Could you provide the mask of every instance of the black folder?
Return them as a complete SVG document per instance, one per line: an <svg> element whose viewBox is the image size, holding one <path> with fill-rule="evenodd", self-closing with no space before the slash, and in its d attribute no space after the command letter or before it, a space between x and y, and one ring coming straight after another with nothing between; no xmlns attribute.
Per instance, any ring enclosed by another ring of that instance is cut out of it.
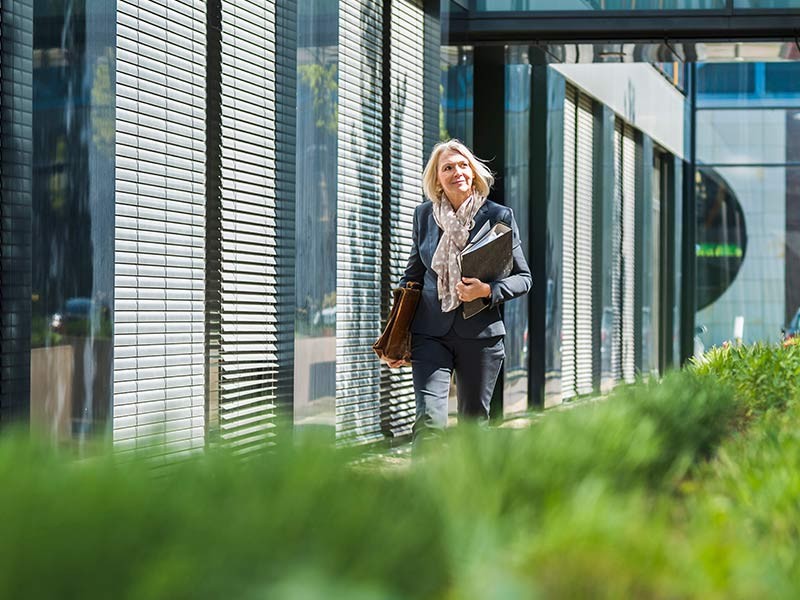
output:
<svg viewBox="0 0 800 600"><path fill-rule="evenodd" d="M504 223L499 222L490 228L482 228L471 243L467 245L460 255L462 276L476 278L485 283L490 283L505 278L510 274L513 263L513 237L511 228ZM465 319L470 318L490 305L488 299L477 299L463 304L463 315Z"/></svg>

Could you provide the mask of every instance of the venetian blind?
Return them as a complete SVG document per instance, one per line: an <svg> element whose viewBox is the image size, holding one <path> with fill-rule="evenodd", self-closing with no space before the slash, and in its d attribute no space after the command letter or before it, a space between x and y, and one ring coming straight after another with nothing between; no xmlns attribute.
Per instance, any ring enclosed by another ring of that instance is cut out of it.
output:
<svg viewBox="0 0 800 600"><path fill-rule="evenodd" d="M289 55L279 44L292 29L290 14L279 26L279 14L285 15L285 3L227 0L221 3L220 133L219 246L216 264L219 270L218 431L222 443L243 453L257 451L272 443L278 407L287 404L292 387L291 372L293 345L293 251L293 197L294 143L287 143L293 128L290 106L294 97L293 61L280 65Z"/></svg>
<svg viewBox="0 0 800 600"><path fill-rule="evenodd" d="M382 241L381 234L382 190L382 5L368 0L340 0L339 8L338 168L337 223L336 406L335 425L337 438L346 443L365 443L382 439L380 396L381 367L370 347L380 332Z"/></svg>
<svg viewBox="0 0 800 600"><path fill-rule="evenodd" d="M204 447L205 431L204 390L205 144L206 3L195 0L175 0L161 3L145 0L119 0L117 4L116 119L115 287L113 437L116 447L127 449L156 446L164 453L185 453Z"/></svg>
<svg viewBox="0 0 800 600"><path fill-rule="evenodd" d="M588 96L581 94L578 102L576 142L575 229L575 368L576 390L578 394L587 394L593 391L593 353L595 349L595 341L593 337L593 226L593 122L592 101Z"/></svg>
<svg viewBox="0 0 800 600"><path fill-rule="evenodd" d="M575 354L576 348L575 307L575 199L577 166L576 161L576 129L577 93L574 87L567 85L565 93L563 119L564 133L563 176L562 267L562 295L561 370L561 385L562 399L568 399L576 395L575 378Z"/></svg>
<svg viewBox="0 0 800 600"><path fill-rule="evenodd" d="M612 271L612 294L611 355L611 376L614 383L622 380L622 353L623 283L622 273L623 269L622 248L622 215L623 181L622 175L623 127L621 120L616 119L613 141L614 157L614 182L612 220L612 253L611 257Z"/></svg>
<svg viewBox="0 0 800 600"><path fill-rule="evenodd" d="M390 22L383 25L389 28L390 47L389 52L389 133L390 157L388 185L389 203L384 225L385 239L388 244L388 289L395 287L403 274L411 246L413 211L422 199L421 176L426 157L425 133L426 97L426 63L425 14L422 0L393 0L390 5ZM410 435L415 415L414 392L410 368L392 369L383 366L381 376L381 395L383 402L383 432L390 437ZM384 317L388 315L390 298L388 292L384 300Z"/></svg>
<svg viewBox="0 0 800 600"><path fill-rule="evenodd" d="M625 123L622 140L622 241L623 279L622 283L623 297L622 344L622 376L626 382L632 382L635 377L635 346L634 331L636 284L635 268L636 178L636 145L633 128Z"/></svg>

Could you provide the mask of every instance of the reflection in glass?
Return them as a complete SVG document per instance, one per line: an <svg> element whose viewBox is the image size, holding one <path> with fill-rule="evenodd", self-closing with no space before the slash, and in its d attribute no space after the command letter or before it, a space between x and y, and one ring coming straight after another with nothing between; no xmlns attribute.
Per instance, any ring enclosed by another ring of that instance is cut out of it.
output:
<svg viewBox="0 0 800 600"><path fill-rule="evenodd" d="M709 63L697 65L697 88L698 94L712 94L716 95L735 94L743 95L755 93L755 63Z"/></svg>
<svg viewBox="0 0 800 600"><path fill-rule="evenodd" d="M674 181L672 186L673 196L670 206L673 212L671 221L674 225L671 229L675 234L673 246L672 265L675 273L667 275L672 277L673 290L672 319L673 326L672 333L672 349L673 365L678 366L681 360L681 293L683 282L682 276L683 240L682 226L683 218L683 202L684 178L683 161L676 157L672 164L672 174Z"/></svg>
<svg viewBox="0 0 800 600"><path fill-rule="evenodd" d="M796 97L800 92L800 64L793 62L782 63L777 62L764 64L765 82L765 93L772 96L793 95Z"/></svg>
<svg viewBox="0 0 800 600"><path fill-rule="evenodd" d="M561 402L561 395L562 299L563 262L560 250L563 246L562 231L563 226L564 140L564 101L567 82L557 70L547 66L547 146L546 150L547 172L547 197L541 200L545 202L547 223L546 232L545 280L537 284L544 285L545 311L544 354L544 373L545 379L544 406L548 407Z"/></svg>
<svg viewBox="0 0 800 600"><path fill-rule="evenodd" d="M702 346L706 348L739 338L748 343L758 341L778 341L785 319L786 167L716 167L713 179L705 168L697 182L698 196L707 188L705 200L698 197L697 266L697 307L696 323ZM728 191L718 191L724 183Z"/></svg>
<svg viewBox="0 0 800 600"><path fill-rule="evenodd" d="M296 264L295 369L294 418L296 424L317 424L334 425L336 355L336 232L338 84L338 3L321 0L302 0L298 5L297 94Z"/></svg>
<svg viewBox="0 0 800 600"><path fill-rule="evenodd" d="M471 147L473 142L473 102L474 98L473 87L474 83L473 52L471 47L459 47L443 46L441 53L442 76L441 83L441 105L439 136L441 140L456 138L462 140L467 146Z"/></svg>
<svg viewBox="0 0 800 600"><path fill-rule="evenodd" d="M724 9L726 5L725 0L476 0L476 11L608 11L623 10L627 11L660 10L720 9Z"/></svg>
<svg viewBox="0 0 800 600"><path fill-rule="evenodd" d="M786 169L786 200L785 207L786 221L785 284L786 300L785 313L787 321L800 307L800 168L792 167ZM800 164L800 109L786 111L786 137L787 141L786 156L787 163Z"/></svg>
<svg viewBox="0 0 800 600"><path fill-rule="evenodd" d="M506 61L506 112L505 117L506 163L504 176L505 182L505 203L513 210L520 232L520 236L526 256L529 256L529 221L530 199L529 187L530 147L531 67L528 62L526 49L510 46ZM528 295L505 304L504 309L504 320L507 331L505 338L506 357L504 365L504 414L526 410L528 406L529 333L528 320Z"/></svg>
<svg viewBox="0 0 800 600"><path fill-rule="evenodd" d="M36 0L34 8L33 97L33 153L31 417L32 426L58 441L81 440L105 431L109 416L111 397L113 279L114 271L114 172L115 157L114 88L114 44L115 3L111 1L53 3L46 0Z"/></svg>
<svg viewBox="0 0 800 600"><path fill-rule="evenodd" d="M800 0L734 0L734 8L739 9L793 9L800 9Z"/></svg>
<svg viewBox="0 0 800 600"><path fill-rule="evenodd" d="M643 278L641 324L642 338L641 342L642 354L641 372L657 376L659 371L659 363L661 299L660 275L661 267L661 214L663 185L662 180L664 173L661 156L656 151L653 158L653 169L651 177L651 198L644 197L642 256Z"/></svg>
<svg viewBox="0 0 800 600"><path fill-rule="evenodd" d="M785 163L786 147L786 136L785 109L763 109L727 108L712 110L698 110L696 114L697 142L697 154L698 162L711 165L730 164L750 165L761 164L781 165Z"/></svg>
<svg viewBox="0 0 800 600"><path fill-rule="evenodd" d="M714 302L731 286L745 258L747 246L747 233L742 209L729 185L712 169L699 169L696 176L696 267L697 273L696 306L699 311Z"/></svg>
<svg viewBox="0 0 800 600"><path fill-rule="evenodd" d="M796 110L783 107L800 105L800 94L795 81L800 73L800 63L788 62L779 64L753 63L746 71L739 64L715 66L727 72L727 79L710 80L699 100L697 115L697 152L704 165L697 178L698 214L696 249L697 278L698 276L695 351L732 340L753 341L778 341L789 317L800 302L800 251L798 205L798 137L800 126L794 116ZM700 73L709 71L707 66L698 67ZM714 89L713 81L718 83L722 93ZM781 108L774 108L778 98Z"/></svg>

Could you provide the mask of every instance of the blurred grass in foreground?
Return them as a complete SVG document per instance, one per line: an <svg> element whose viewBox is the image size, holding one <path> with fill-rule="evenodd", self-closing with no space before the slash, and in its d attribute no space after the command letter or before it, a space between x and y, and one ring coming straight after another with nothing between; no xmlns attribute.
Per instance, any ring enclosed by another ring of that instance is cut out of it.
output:
<svg viewBox="0 0 800 600"><path fill-rule="evenodd" d="M353 469L356 450L336 450L313 440L245 464L221 452L210 452L155 475L143 461L120 462L112 455L78 462L14 437L0 437L0 598L381 598L730 598L796 596L800 532L800 409L796 399L798 379L783 381L800 367L800 350L761 347L712 351L707 362L655 382L620 387L606 401L548 415L530 430L456 430L408 470ZM758 377L765 364L770 366L773 379ZM748 415L749 428L742 433L741 415Z"/></svg>

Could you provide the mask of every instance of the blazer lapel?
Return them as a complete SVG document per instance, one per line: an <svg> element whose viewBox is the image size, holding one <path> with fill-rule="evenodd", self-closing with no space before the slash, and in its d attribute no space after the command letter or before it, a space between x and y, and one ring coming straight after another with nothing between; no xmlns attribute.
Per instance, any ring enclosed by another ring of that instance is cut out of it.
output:
<svg viewBox="0 0 800 600"><path fill-rule="evenodd" d="M432 259L438 245L442 233L437 224L433 215L433 211L431 209L428 219L427 229L425 237L425 243L427 251L428 264L432 263Z"/></svg>
<svg viewBox="0 0 800 600"><path fill-rule="evenodd" d="M469 237L467 243L470 243L474 237L478 232L489 217L488 212L488 204L485 202L479 209L474 218L475 225L470 231Z"/></svg>

